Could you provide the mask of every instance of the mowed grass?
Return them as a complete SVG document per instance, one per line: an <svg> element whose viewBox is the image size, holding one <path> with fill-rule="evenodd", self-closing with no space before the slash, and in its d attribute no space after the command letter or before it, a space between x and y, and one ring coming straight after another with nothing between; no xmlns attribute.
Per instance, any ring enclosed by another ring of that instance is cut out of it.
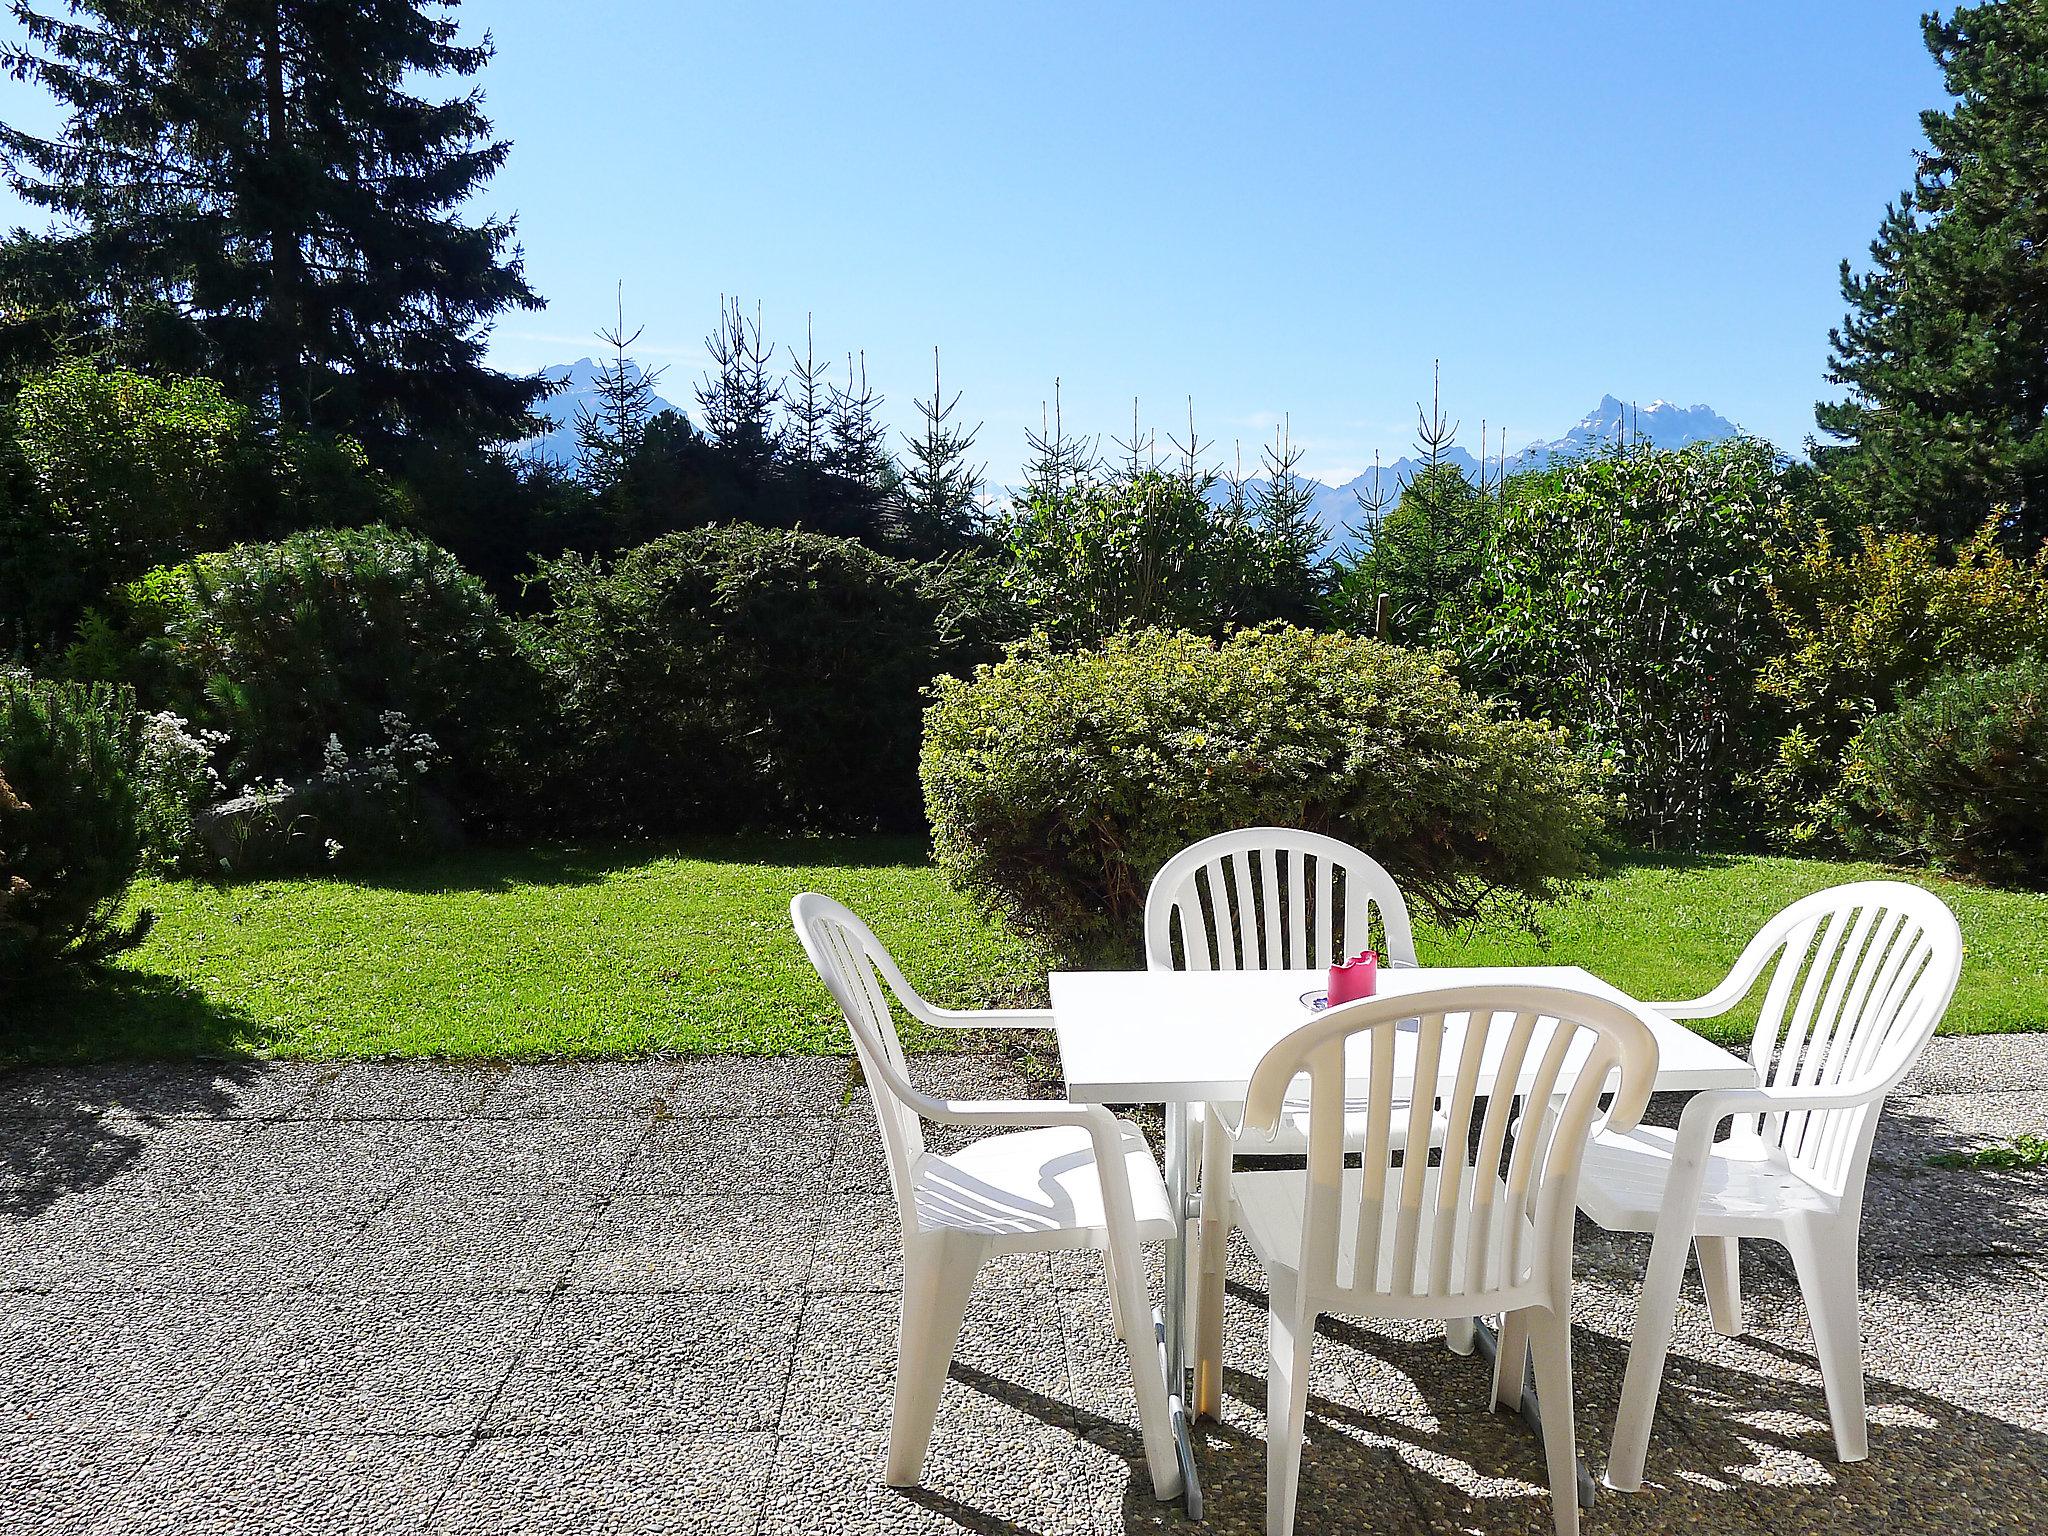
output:
<svg viewBox="0 0 2048 1536"><path fill-rule="evenodd" d="M668 849L609 847L477 850L393 875L238 883L150 882L135 897L158 914L153 933L107 980L27 1005L11 1035L14 1055L29 1060L255 1054L297 1058L416 1056L488 1058L846 1050L845 1033L787 924L789 896L809 888L838 896L864 915L932 1000L952 1006L1043 1001L1043 968L1028 949L951 891L908 839L707 841ZM1765 918L1792 899L1835 882L1886 873L1874 867L1775 857L1625 860L1576 898L1543 909L1541 936L1504 926L1418 935L1424 963L1578 963L1645 1000L1691 996L1710 987ZM1925 877L1959 913L1967 946L1963 983L1945 1027L1961 1032L2048 1029L2048 896L1978 888Z"/></svg>

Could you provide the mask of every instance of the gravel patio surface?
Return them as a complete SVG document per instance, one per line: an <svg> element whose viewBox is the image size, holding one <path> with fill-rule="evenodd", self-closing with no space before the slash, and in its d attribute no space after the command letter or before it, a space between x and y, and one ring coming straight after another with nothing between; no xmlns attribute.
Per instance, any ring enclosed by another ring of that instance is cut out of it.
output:
<svg viewBox="0 0 2048 1536"><path fill-rule="evenodd" d="M412 1064L162 1066L26 1071L0 1077L0 1532L586 1533L1067 1532L1192 1529L1144 1483L1127 1381L1092 1255L1003 1261L983 1274L920 1491L881 1486L899 1277L894 1218L873 1119L843 1059L711 1060L470 1068ZM1864 1284L1873 1458L1836 1465L1799 1296L1780 1252L1755 1244L1744 1255L1749 1335L1714 1336L1697 1287L1688 1288L1643 1494L1603 1496L1586 1531L2043 1531L2048 1517L2048 1174L1935 1170L1926 1157L2048 1127L2048 1036L1939 1041L1885 1114L1866 1214ZM1415 1327L1326 1320L1314 1374L1299 1531L1549 1531L1540 1451L1514 1418L1483 1412L1481 1368ZM1239 1254L1232 1287L1226 1417L1200 1436L1211 1531L1263 1528L1263 1302L1257 1270ZM1581 1444L1596 1465L1604 1454L1645 1245L1581 1227L1575 1359ZM1029 1090L999 1058L938 1057L919 1071L950 1095L1014 1097Z"/></svg>

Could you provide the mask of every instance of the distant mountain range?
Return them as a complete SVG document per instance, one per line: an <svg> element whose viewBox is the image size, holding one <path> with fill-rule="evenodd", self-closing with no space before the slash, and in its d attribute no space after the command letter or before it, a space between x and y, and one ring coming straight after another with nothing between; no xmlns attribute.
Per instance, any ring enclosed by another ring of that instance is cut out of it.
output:
<svg viewBox="0 0 2048 1536"><path fill-rule="evenodd" d="M595 401L598 364L586 357L566 365L551 365L540 370L540 376L550 382L567 384L536 407L536 413L553 424L547 432L518 444L520 452L571 467L576 463L576 436L574 424L579 407ZM654 402L655 411L680 409L657 395ZM626 365L630 377L639 377L639 367L629 360Z"/></svg>
<svg viewBox="0 0 2048 1536"><path fill-rule="evenodd" d="M1686 407L1657 399L1645 405L1625 402L1609 394L1559 438L1531 443L1506 458L1508 472L1540 468L1555 460L1580 456L1617 443L1623 436L1668 449L1737 436L1742 429L1702 403ZM574 423L578 407L594 400L598 365L588 357L572 363L545 367L542 377L565 385L537 408L552 425L549 431L520 445L527 452L572 467L577 456ZM1401 487L1420 471L1420 462L1406 456L1366 471L1342 485L1317 487L1314 507L1332 548L1354 534L1363 518L1358 498L1383 488L1389 510L1397 503ZM1477 476L1477 456L1461 446L1452 446L1442 458L1468 476ZM655 409L679 409L657 396Z"/></svg>
<svg viewBox="0 0 2048 1536"><path fill-rule="evenodd" d="M1738 436L1742 429L1703 404L1684 407L1658 399L1642 406L1607 395L1561 437L1530 444L1505 458L1508 473L1541 468L1556 460L1577 457L1614 445L1625 436L1666 450ZM1363 519L1359 497L1371 499L1376 489L1384 492L1388 511L1398 503L1401 488L1423 468L1419 460L1407 456L1367 471L1340 486L1319 486L1314 506L1332 547L1354 534ZM1452 446L1441 457L1469 477L1477 477L1478 457L1462 446ZM1489 473L1499 473L1490 454Z"/></svg>

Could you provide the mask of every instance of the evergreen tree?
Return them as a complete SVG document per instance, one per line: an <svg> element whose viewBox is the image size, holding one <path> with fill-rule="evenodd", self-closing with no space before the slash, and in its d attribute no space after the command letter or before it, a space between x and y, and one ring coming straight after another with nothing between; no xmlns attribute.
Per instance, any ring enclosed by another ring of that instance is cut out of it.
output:
<svg viewBox="0 0 2048 1536"><path fill-rule="evenodd" d="M827 468L832 410L832 388L824 366L815 357L812 318L806 315L806 350L800 359L792 347L789 371L781 390L786 424L785 445L792 465L813 476Z"/></svg>
<svg viewBox="0 0 2048 1536"><path fill-rule="evenodd" d="M1023 501L1060 497L1064 491L1088 480L1099 464L1096 439L1065 432L1060 380L1056 378L1049 418L1042 401L1041 429L1035 433L1026 427L1027 460L1023 470Z"/></svg>
<svg viewBox="0 0 2048 1536"><path fill-rule="evenodd" d="M594 404L579 404L574 418L578 474L584 483L601 495L615 490L645 442L648 425L655 413L656 385L661 369L642 370L627 353L645 329L638 326L630 335L624 331L621 284L618 313L614 327L597 331L598 339L612 351L612 357L598 365L593 383Z"/></svg>
<svg viewBox="0 0 2048 1536"><path fill-rule="evenodd" d="M744 494L759 496L765 488L781 446L775 414L782 390L769 376L776 349L764 340L759 310L750 322L737 301L721 297L719 325L705 341L714 366L696 390L704 433L735 476Z"/></svg>
<svg viewBox="0 0 2048 1536"><path fill-rule="evenodd" d="M1206 502L1218 479L1218 470L1204 462L1214 442L1204 442L1198 435L1191 395L1188 399L1188 434L1185 440L1175 439L1169 434L1168 440L1179 459L1179 478L1186 489Z"/></svg>
<svg viewBox="0 0 2048 1536"><path fill-rule="evenodd" d="M833 386L830 391L825 463L837 477L871 488L878 494L893 494L899 478L887 447L887 429L879 415L884 398L870 387L866 374L864 352L857 361L852 353L847 354L847 381L844 387Z"/></svg>
<svg viewBox="0 0 2048 1536"><path fill-rule="evenodd" d="M1886 210L1863 274L1842 263L1841 286L1850 313L1831 334L1830 382L1847 387L1846 397L1817 406L1818 427L1839 443L1813 448L1819 466L1868 517L1961 542L1999 508L2006 537L2030 547L2048 533L2048 223L2048 0L2010 0L1962 7L1945 21L1938 13L1923 19L1926 44L1940 65L1954 106L1921 114L1930 149L1921 153L1912 188Z"/></svg>
<svg viewBox="0 0 2048 1536"><path fill-rule="evenodd" d="M1362 501L1373 520L1367 544L1344 580L1360 626L1381 593L1389 598L1392 636L1407 642L1447 642L1462 626L1498 515L1498 487L1483 470L1476 486L1449 456L1459 427L1442 412L1439 380L1426 410L1417 402L1416 471L1399 482L1393 508Z"/></svg>
<svg viewBox="0 0 2048 1536"><path fill-rule="evenodd" d="M115 349L144 350L181 372L198 366L289 425L349 433L387 459L406 437L449 432L468 443L523 435L542 383L496 373L482 362L490 321L505 309L540 307L524 279L512 221L460 215L506 159L474 89L441 100L420 91L430 81L471 79L491 57L491 45L458 42L454 0L72 0L65 15L14 0L23 40L0 55L8 74L48 88L68 114L54 138L0 125L0 154L14 190L59 222L36 256L60 302L111 327ZM91 274L83 305L76 291L79 272Z"/></svg>
<svg viewBox="0 0 2048 1536"><path fill-rule="evenodd" d="M1319 484L1299 471L1304 450L1291 440L1291 422L1284 418L1272 445L1262 447L1262 477L1250 504L1269 583L1267 606L1272 615L1299 624L1313 618L1324 584L1326 566L1321 554L1324 535L1313 508Z"/></svg>
<svg viewBox="0 0 2048 1536"><path fill-rule="evenodd" d="M934 347L934 393L930 400L918 399L914 403L922 421L922 432L904 435L910 456L902 469L900 501L903 541L914 554L933 556L965 548L975 542L982 530L983 468L972 465L970 455L981 425L966 429L953 422L960 398L959 391L949 401L943 395L938 349Z"/></svg>

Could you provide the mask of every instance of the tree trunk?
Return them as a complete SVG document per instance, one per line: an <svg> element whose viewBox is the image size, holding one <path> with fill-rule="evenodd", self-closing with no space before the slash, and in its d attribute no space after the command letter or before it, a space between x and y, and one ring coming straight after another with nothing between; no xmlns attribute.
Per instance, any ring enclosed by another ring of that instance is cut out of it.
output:
<svg viewBox="0 0 2048 1536"><path fill-rule="evenodd" d="M271 385L280 419L311 425L310 378L305 375L303 354L305 266L301 235L286 213L286 197L290 182L291 139L284 65L282 4L268 8L263 39L263 70L268 183L270 195L270 312L268 317L273 349Z"/></svg>

